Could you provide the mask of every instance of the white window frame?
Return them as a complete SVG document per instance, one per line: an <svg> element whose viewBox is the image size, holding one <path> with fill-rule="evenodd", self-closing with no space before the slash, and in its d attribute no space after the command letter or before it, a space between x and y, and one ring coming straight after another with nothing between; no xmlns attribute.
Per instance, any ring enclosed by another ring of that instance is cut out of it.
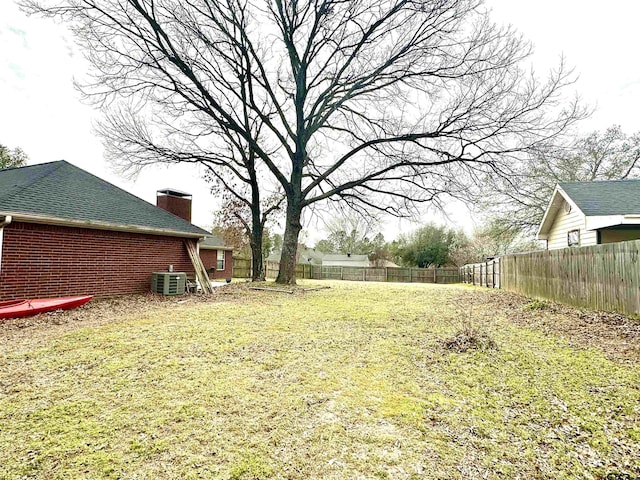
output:
<svg viewBox="0 0 640 480"><path fill-rule="evenodd" d="M567 232L567 242L569 247L576 247L580 246L580 231L579 229L575 229ZM576 238L574 242L572 244L571 239L572 234L575 234Z"/></svg>
<svg viewBox="0 0 640 480"><path fill-rule="evenodd" d="M225 263L225 251L223 250L217 250L216 265L216 270L219 271L224 271L226 266ZM222 265L222 268L220 268L220 265Z"/></svg>

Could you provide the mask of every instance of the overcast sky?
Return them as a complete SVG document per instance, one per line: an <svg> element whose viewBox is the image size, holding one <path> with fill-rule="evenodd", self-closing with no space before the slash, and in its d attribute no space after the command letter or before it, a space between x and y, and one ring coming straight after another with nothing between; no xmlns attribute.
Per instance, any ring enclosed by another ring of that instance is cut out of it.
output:
<svg viewBox="0 0 640 480"><path fill-rule="evenodd" d="M124 179L112 171L103 158L103 148L92 132L92 121L98 115L90 107L81 103L72 83L74 77L81 78L87 66L65 27L48 20L26 17L11 0L0 0L0 143L12 148L20 146L29 156L32 164L64 159L155 204L155 191L166 186L193 193L193 222L208 229L213 222L213 212L218 206L194 167L159 168L143 172L136 180ZM510 23L535 45L536 53L530 62L541 75L556 64L562 54L580 77L574 88L584 101L597 108L595 113L582 127L583 131L601 130L618 123L627 134L640 130L640 64L638 60L637 22L640 17L640 2L635 0L584 1L572 0L542 0L525 2L514 0L491 0L487 4L493 11L493 18L501 23ZM409 223L390 222L385 235L389 240L398 233L416 227ZM452 218L461 226L470 221L459 209L453 209ZM311 239L317 239L315 223L308 227Z"/></svg>

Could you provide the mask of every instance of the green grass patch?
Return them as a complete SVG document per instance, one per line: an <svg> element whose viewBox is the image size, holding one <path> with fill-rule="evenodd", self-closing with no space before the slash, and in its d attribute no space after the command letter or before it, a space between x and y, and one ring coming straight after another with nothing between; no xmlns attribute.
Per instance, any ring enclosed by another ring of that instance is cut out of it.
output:
<svg viewBox="0 0 640 480"><path fill-rule="evenodd" d="M546 301L538 299L535 299L530 302L526 304L522 307L524 311L525 310L533 311L538 310L544 310L549 308L549 303Z"/></svg>
<svg viewBox="0 0 640 480"><path fill-rule="evenodd" d="M640 476L640 374L636 363L611 362L601 351L578 346L545 332L512 324L513 311L494 303L497 294L455 286L325 282L333 288L289 295L250 290L222 301L161 304L109 324L56 331L34 343L28 330L0 344L0 479L135 478L216 478L233 480L279 478L425 478L429 479L458 478L603 478L611 472ZM442 343L460 333L461 310L479 333L493 341L491 348L471 348L461 354Z"/></svg>

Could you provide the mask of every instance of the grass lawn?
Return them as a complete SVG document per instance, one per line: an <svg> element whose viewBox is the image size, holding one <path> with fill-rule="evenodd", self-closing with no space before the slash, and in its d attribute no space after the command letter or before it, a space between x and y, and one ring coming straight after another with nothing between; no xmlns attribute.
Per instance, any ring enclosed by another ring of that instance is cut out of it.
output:
<svg viewBox="0 0 640 480"><path fill-rule="evenodd" d="M636 324L526 300L503 292L456 286L323 282L333 288L291 295L247 290L242 286L221 287L214 300L136 298L125 303L93 302L83 309L0 325L0 478L91 479L103 478L340 479L604 478L615 473L640 478L640 359ZM461 352L444 346L460 329L465 321L495 342L495 346Z"/></svg>

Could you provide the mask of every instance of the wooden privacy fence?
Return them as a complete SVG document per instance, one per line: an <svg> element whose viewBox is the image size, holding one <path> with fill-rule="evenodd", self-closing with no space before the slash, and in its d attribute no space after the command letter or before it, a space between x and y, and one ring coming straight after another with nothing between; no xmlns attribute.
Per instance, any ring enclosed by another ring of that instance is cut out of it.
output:
<svg viewBox="0 0 640 480"><path fill-rule="evenodd" d="M429 268L425 269L415 268L390 267L384 268L366 267L326 266L299 264L296 267L296 278L315 279L326 279L360 281L394 282L417 283L439 283L444 284L457 283L461 280L458 267ZM274 278L278 275L279 262L267 262L267 278Z"/></svg>
<svg viewBox="0 0 640 480"><path fill-rule="evenodd" d="M613 243L584 247L544 251L501 257L502 288L528 296L545 298L581 307L599 310L615 311L630 315L640 314L640 240Z"/></svg>
<svg viewBox="0 0 640 480"><path fill-rule="evenodd" d="M490 288L500 288L500 259L496 258L485 262L465 265L460 268L460 277L462 282L465 283L482 286Z"/></svg>
<svg viewBox="0 0 640 480"><path fill-rule="evenodd" d="M598 310L615 311L629 315L640 315L640 240L631 241L509 255L484 263L466 265L460 268L461 280L466 283L499 288L531 297L547 299L580 307Z"/></svg>
<svg viewBox="0 0 640 480"><path fill-rule="evenodd" d="M236 278L251 278L252 269L251 258L234 257L233 260L232 276Z"/></svg>

